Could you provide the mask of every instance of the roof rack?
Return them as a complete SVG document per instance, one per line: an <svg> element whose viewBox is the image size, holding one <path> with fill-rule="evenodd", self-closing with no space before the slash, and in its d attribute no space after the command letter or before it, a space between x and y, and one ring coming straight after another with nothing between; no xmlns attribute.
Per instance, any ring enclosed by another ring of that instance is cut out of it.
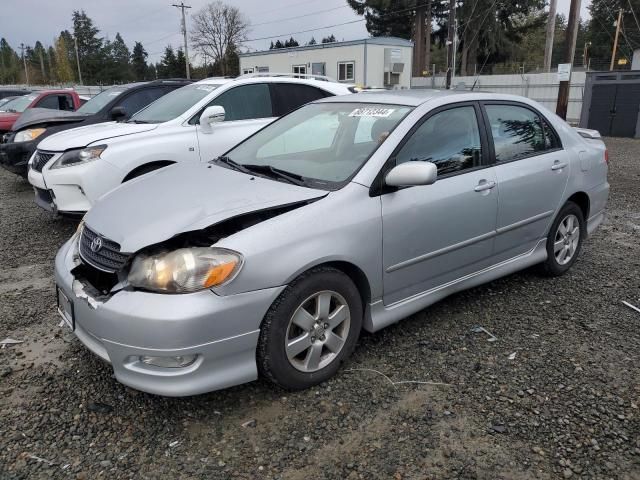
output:
<svg viewBox="0 0 640 480"><path fill-rule="evenodd" d="M235 78L238 79L251 78L260 77L278 77L295 78L314 79L320 81L332 82L336 83L336 80L330 77L324 75L310 74L289 73L263 72L255 72L241 75Z"/></svg>

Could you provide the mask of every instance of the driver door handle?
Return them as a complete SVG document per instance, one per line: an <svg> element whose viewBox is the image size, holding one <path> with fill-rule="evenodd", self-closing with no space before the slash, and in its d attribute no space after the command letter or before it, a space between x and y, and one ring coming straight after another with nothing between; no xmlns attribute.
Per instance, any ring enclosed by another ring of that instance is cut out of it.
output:
<svg viewBox="0 0 640 480"><path fill-rule="evenodd" d="M495 181L487 181L481 180L478 185L474 188L475 192L480 192L490 190L494 188L497 184Z"/></svg>
<svg viewBox="0 0 640 480"><path fill-rule="evenodd" d="M552 171L560 170L568 166L568 163L564 162L562 162L562 163L556 160L551 168Z"/></svg>

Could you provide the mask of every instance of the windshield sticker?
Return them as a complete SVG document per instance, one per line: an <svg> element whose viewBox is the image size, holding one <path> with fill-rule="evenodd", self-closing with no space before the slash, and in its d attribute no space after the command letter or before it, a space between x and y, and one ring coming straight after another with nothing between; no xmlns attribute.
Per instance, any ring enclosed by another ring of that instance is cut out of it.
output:
<svg viewBox="0 0 640 480"><path fill-rule="evenodd" d="M390 116L395 110L390 108L374 108L370 107L368 108L358 108L353 111L348 115L351 117L378 117L385 118Z"/></svg>
<svg viewBox="0 0 640 480"><path fill-rule="evenodd" d="M214 90L215 90L216 86L214 85L200 85L196 87L196 89L205 91L210 92Z"/></svg>
<svg viewBox="0 0 640 480"><path fill-rule="evenodd" d="M121 91L115 91L114 92L110 92L109 91L108 96L116 96L120 95Z"/></svg>

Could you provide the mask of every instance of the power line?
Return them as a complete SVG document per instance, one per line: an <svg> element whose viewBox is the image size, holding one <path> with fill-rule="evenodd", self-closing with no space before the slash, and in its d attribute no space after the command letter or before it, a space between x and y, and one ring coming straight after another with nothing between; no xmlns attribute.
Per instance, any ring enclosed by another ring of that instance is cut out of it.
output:
<svg viewBox="0 0 640 480"><path fill-rule="evenodd" d="M640 32L640 22L639 24L638 19L636 16L635 12L631 3L631 0L628 0L628 3L631 10L631 12L638 28Z"/></svg>
<svg viewBox="0 0 640 480"><path fill-rule="evenodd" d="M278 23L290 20L302 18L318 14L336 10L344 8L350 5L342 5L340 6L328 9L312 12L306 14L275 20L254 24L250 25L253 27L265 25L267 24Z"/></svg>
<svg viewBox="0 0 640 480"><path fill-rule="evenodd" d="M284 33L276 35L245 40L245 42L250 42L262 40L268 40L280 37L284 37L294 35L305 33L342 26L350 24L360 23L366 21L364 19L357 20L335 24L326 26L294 32Z"/></svg>
<svg viewBox="0 0 640 480"><path fill-rule="evenodd" d="M257 38L249 39L245 40L245 42L250 42L264 40L268 40L276 38L294 35L332 28L346 25L364 22L366 21L366 17L361 19L339 23L295 32L291 32ZM377 17L380 18L406 12L415 10L416 7L407 8L394 11L388 12ZM494 0L494 5L498 1Z"/></svg>

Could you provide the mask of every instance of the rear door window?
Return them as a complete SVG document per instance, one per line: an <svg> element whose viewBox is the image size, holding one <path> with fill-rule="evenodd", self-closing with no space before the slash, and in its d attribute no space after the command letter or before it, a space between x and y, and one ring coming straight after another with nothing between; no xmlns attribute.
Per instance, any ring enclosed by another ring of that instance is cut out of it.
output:
<svg viewBox="0 0 640 480"><path fill-rule="evenodd" d="M305 104L318 99L330 96L330 94L320 89L309 85L290 83L276 83L271 85L275 116L282 116L287 114Z"/></svg>
<svg viewBox="0 0 640 480"><path fill-rule="evenodd" d="M546 149L556 148L557 139L545 136L542 120L537 113L525 107L514 105L493 105L487 104L485 108L489 122L494 144L496 162L501 163L513 161L543 153Z"/></svg>
<svg viewBox="0 0 640 480"><path fill-rule="evenodd" d="M147 88L136 91L128 95L119 102L118 105L124 108L128 117L134 114L162 96L166 93L165 89L161 87L156 87L154 88Z"/></svg>

